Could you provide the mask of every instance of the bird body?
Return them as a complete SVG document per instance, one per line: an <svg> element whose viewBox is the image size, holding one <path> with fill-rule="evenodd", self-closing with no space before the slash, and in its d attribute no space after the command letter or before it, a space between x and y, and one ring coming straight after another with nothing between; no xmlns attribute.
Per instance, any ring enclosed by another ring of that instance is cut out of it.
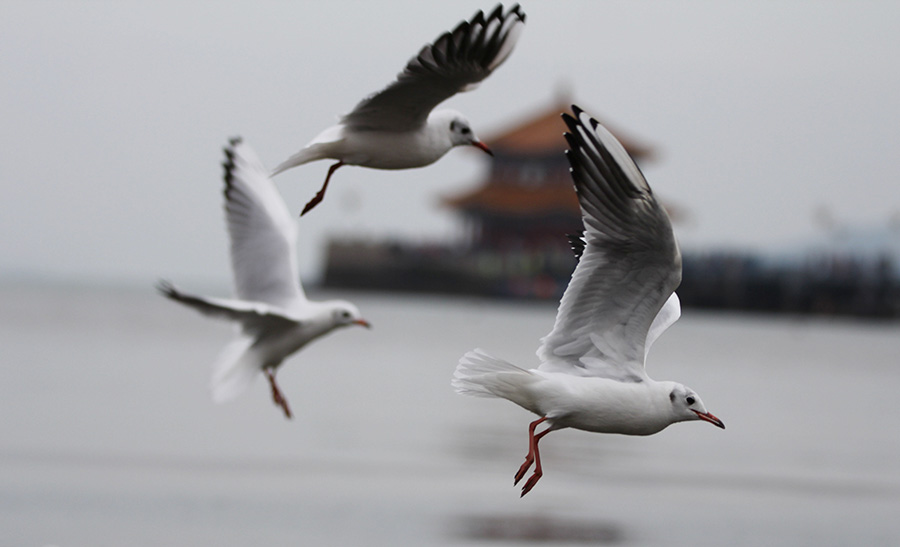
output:
<svg viewBox="0 0 900 547"><path fill-rule="evenodd" d="M658 432L675 422L696 419L693 413L676 413L669 396L675 387L674 382L658 382L651 380L639 382L625 382L599 377L582 377L564 373L533 369L527 370L494 358L478 349L466 354L461 360L455 375L454 384L458 392L470 395L505 398L538 415L547 418L551 429L573 428L592 432L634 435L650 435Z"/></svg>
<svg viewBox="0 0 900 547"><path fill-rule="evenodd" d="M261 368L275 368L280 366L285 359L314 340L332 331L342 323L336 318L333 310L339 308L352 309L350 303L338 301L328 301L312 306L300 317L294 314L284 314L279 316L278 320L284 323L280 327L269 332L257 334L254 345L250 349Z"/></svg>
<svg viewBox="0 0 900 547"><path fill-rule="evenodd" d="M295 245L297 226L267 172L252 149L235 138L225 150L225 202L227 226L231 242L231 261L237 299L201 297L182 292L169 282L160 282L158 288L163 295L209 316L229 320L238 326L238 335L221 353L214 366L211 388L214 401L221 402L233 399L245 391L261 371L267 374L275 401L290 419L290 410L275 381L275 373L285 359L312 341L340 327L354 325L369 326L354 305L342 300L316 302L308 300L300 283Z"/></svg>
<svg viewBox="0 0 900 547"><path fill-rule="evenodd" d="M272 174L276 175L290 168L313 161L325 159L337 160L345 164L387 170L393 170L423 167L434 163L460 142L454 142L454 135L446 130L452 121L465 119L455 110L441 109L432 112L426 124L413 131L386 131L382 130L350 131L344 125L335 125L322 132L305 147L273 170Z"/></svg>
<svg viewBox="0 0 900 547"><path fill-rule="evenodd" d="M580 238L569 238L580 260L562 297L553 330L543 338L537 354L541 362L536 369L525 370L475 349L461 357L451 383L460 394L505 398L540 416L529 425L529 452L515 477L516 485L534 463L535 471L523 487L522 496L531 490L542 475L538 442L546 433L566 427L593 432L648 436L680 421L703 420L724 429L724 423L709 412L693 390L677 382L652 380L645 371L645 359L652 344L680 315L680 303L674 291L681 279L681 256L668 217L635 163L611 133L574 105L572 115L562 115L570 131L564 135L570 147L566 152L582 212L584 232ZM536 428L543 423L547 427L537 434Z"/></svg>

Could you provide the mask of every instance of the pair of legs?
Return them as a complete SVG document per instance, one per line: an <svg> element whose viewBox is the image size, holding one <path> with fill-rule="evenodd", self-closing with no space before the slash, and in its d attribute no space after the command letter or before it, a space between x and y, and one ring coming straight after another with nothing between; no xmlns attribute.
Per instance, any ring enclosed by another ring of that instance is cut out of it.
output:
<svg viewBox="0 0 900 547"><path fill-rule="evenodd" d="M521 497L528 493L536 484L542 476L542 469L538 446L539 440L553 429L552 426L535 435L535 432L538 425L547 420L546 416L532 422L529 426L529 450L524 462L520 467L515 476L514 485L518 484L524 476L533 463L535 468L531 477L527 480L522 489Z"/></svg>

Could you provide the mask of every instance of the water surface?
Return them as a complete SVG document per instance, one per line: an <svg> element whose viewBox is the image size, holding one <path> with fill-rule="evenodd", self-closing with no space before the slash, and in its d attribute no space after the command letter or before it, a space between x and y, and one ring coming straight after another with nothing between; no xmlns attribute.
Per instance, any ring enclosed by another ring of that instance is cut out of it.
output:
<svg viewBox="0 0 900 547"><path fill-rule="evenodd" d="M706 314L691 310L655 344L647 366L653 378L678 380L694 388L729 428L723 431L700 422L677 424L657 435L643 439L560 430L541 442L546 476L523 500L511 480L526 452L526 427L534 417L507 401L460 397L448 385L457 358L476 346L525 367L534 365L538 339L552 328L555 305L360 293L341 294L356 302L375 328L343 330L319 341L288 361L278 378L296 416L289 422L273 404L263 380L233 404L213 405L207 393L210 365L232 334L229 325L211 321L147 291L7 285L0 288L0 546L375 545L515 545L588 543L619 545L900 545L900 436L897 428L900 338L897 325L774 317Z"/></svg>

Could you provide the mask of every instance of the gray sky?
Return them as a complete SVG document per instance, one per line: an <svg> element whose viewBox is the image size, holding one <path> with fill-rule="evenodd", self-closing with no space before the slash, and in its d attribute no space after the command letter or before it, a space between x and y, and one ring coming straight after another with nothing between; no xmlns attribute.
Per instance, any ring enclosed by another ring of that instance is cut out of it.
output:
<svg viewBox="0 0 900 547"><path fill-rule="evenodd" d="M182 283L230 283L221 196L221 148L229 136L242 135L270 167L289 156L367 94L385 86L421 46L479 9L492 9L494 0L441 2L401 1L238 2L0 1L0 189L0 276L36 274L50 277L149 284L162 275ZM662 198L690 211L691 218L675 230L684 247L723 246L765 247L810 237L818 231L813 212L824 207L841 223L885 223L900 210L900 153L900 3L856 1L694 1L644 2L630 1L524 1L527 25L511 58L477 90L452 98L443 105L463 111L483 138L552 103L559 86L570 88L575 101L597 117L658 148L660 160L644 169L650 183ZM419 240L452 238L459 229L454 215L438 206L439 198L476 185L489 164L479 151L456 149L431 167L404 171L378 171L352 167L337 171L326 201L301 221L300 266L306 276L319 273L324 239L330 235L395 236ZM329 162L315 162L276 177L290 209L298 212L321 184Z"/></svg>

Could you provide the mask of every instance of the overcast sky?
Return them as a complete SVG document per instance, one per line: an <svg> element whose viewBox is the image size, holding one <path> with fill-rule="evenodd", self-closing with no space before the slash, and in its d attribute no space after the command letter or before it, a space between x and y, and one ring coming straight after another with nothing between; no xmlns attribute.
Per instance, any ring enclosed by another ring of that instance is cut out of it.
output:
<svg viewBox="0 0 900 547"><path fill-rule="evenodd" d="M230 283L221 197L221 148L229 136L243 135L270 168L286 158L366 95L385 86L419 48L479 9L492 9L492 1L252 1L242 2L0 1L0 231L0 276L23 275L148 284L161 275L183 283ZM464 112L483 138L552 103L562 86L589 112L658 149L658 160L644 171L658 195L691 214L676 230L684 248L718 246L767 247L816 235L815 212L825 210L841 223L885 223L900 212L900 3L855 1L691 1L645 2L629 1L524 1L528 21L512 57L479 88L443 103ZM438 200L478 184L490 160L477 150L456 149L432 166L408 171L378 171L352 167L337 171L325 202L301 220L301 271L308 276L320 273L323 242L331 235L448 239L459 233L457 219ZM321 184L329 163L316 161L276 177L290 209L298 212Z"/></svg>

